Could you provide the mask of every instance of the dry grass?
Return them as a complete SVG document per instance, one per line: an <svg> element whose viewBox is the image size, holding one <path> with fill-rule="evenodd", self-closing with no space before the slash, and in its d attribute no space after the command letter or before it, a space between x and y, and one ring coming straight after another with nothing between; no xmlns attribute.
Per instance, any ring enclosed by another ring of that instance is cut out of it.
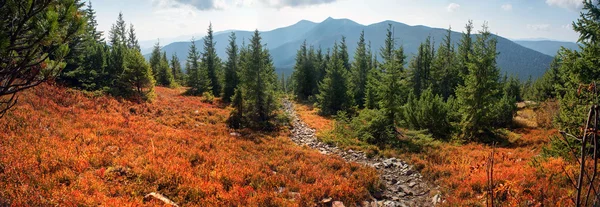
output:
<svg viewBox="0 0 600 207"><path fill-rule="evenodd" d="M143 196L151 192L158 192L182 206L312 206L327 196L350 205L369 198L368 187L377 185L378 177L374 170L345 162L293 144L287 137L287 132L264 134L242 131L243 137L232 136L224 123L230 110L220 106L217 99L215 104L202 103L201 98L180 96L184 89L155 88L158 96L153 103L140 105L107 97L90 98L81 92L54 86L43 85L20 94L20 103L0 121L0 205L29 206L95 206L99 205L118 206L143 206Z"/></svg>

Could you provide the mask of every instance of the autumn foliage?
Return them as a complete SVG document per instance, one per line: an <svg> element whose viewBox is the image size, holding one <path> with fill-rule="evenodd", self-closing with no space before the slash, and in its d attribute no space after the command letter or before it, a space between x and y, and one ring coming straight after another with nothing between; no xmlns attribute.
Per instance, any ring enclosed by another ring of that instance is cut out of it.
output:
<svg viewBox="0 0 600 207"><path fill-rule="evenodd" d="M544 108L534 111L529 108L522 108L513 121L521 123L532 123L510 131L506 130L504 137L506 143L499 143L494 150L494 203L501 206L573 206L574 188L569 178L575 179L578 172L578 164L560 158L546 157L542 156L542 147L549 147L550 137L558 134L558 130L549 130L537 128L536 123L537 119L546 119L548 109ZM389 147L380 150L380 154L387 156L396 156L406 160L422 173L425 178L441 187L442 195L445 201L441 206L485 206L489 188L487 179L488 160L492 147L486 144L478 143L468 143L464 144L449 142L435 142L428 145L422 145L423 149L418 152L410 152L402 149ZM341 138L333 136L328 136L334 128L335 120L316 115L316 110L307 105L296 104L297 113L310 126L322 131L317 133L322 138ZM337 144L345 145L346 148L370 150L356 138L346 138L354 141L336 140Z"/></svg>
<svg viewBox="0 0 600 207"><path fill-rule="evenodd" d="M182 206L311 206L328 197L353 205L369 198L369 190L378 183L378 176L374 170L355 164L349 164L338 158L322 155L315 151L294 145L287 137L287 132L263 134L243 130L239 137L224 125L230 110L222 107L217 99L214 104L205 103L198 97L181 96L183 89L156 88L157 98L153 103L137 104L105 96L96 96L78 91L45 84L23 93L17 106L0 121L0 206L10 205L17 206L44 206L51 205L66 206L85 205L131 206L161 204L152 202L144 203L143 196L151 192L158 192Z"/></svg>

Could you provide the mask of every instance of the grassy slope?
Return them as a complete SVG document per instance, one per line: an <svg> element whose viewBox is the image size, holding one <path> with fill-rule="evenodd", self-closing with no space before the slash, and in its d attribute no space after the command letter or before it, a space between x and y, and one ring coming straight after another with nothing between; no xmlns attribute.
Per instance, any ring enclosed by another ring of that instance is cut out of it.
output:
<svg viewBox="0 0 600 207"><path fill-rule="evenodd" d="M564 173L564 168L573 173L576 165L571 165L561 159L540 157L541 148L548 145L550 135L556 134L556 130L547 130L534 127L525 127L506 132L507 144L495 148L494 160L495 204L500 204L504 206L540 206L541 204L549 206L572 206L573 189ZM382 155L399 157L408 161L421 171L424 176L440 186L446 200L444 205L451 206L485 206L487 193L487 162L492 148L488 145L476 143L461 144L449 142L428 141L421 141L409 138L409 142L414 143L424 148L420 151L411 151L407 149L384 149L379 151ZM317 109L304 105L296 104L296 109L300 117L308 124L319 131L318 136L325 141L329 140L348 148L359 149L370 151L373 147L355 138L339 138L329 132L334 126L334 120L317 115ZM532 110L527 108L519 111L515 119L526 124L534 122L536 116Z"/></svg>
<svg viewBox="0 0 600 207"><path fill-rule="evenodd" d="M214 105L202 103L198 97L185 97L180 95L182 90L162 88L155 88L158 96L153 104L136 104L107 97L89 97L78 91L47 85L42 85L21 94L19 104L0 120L0 206L9 204L38 206L47 205L72 206L77 204L88 205L130 206L143 204L143 195L152 192L159 192L179 204L186 206L301 206L310 205L327 197L350 204L362 201L369 196L367 188L374 185L378 179L375 171L355 164L348 164L337 158L328 157L311 150L296 146L288 140L286 132L270 134L248 133L242 137L234 137L224 123L230 110Z"/></svg>

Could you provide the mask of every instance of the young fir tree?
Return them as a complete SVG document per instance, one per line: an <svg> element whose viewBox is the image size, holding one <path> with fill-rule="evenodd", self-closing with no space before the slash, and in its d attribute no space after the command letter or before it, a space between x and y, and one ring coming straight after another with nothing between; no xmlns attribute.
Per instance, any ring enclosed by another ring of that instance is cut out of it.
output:
<svg viewBox="0 0 600 207"><path fill-rule="evenodd" d="M160 74L159 69L161 61L161 50L160 43L161 42L157 41L153 48L153 50L150 57L149 62L151 69L152 69L155 80L159 80L158 75Z"/></svg>
<svg viewBox="0 0 600 207"><path fill-rule="evenodd" d="M102 32L97 31L97 22L95 18L95 12L92 7L91 2L88 2L87 8L84 10L87 21L87 24L77 41L73 41L69 44L70 50L67 56L67 65L61 72L60 81L61 81L72 87L90 91L99 90L103 87L102 81L106 65L108 49L102 38Z"/></svg>
<svg viewBox="0 0 600 207"><path fill-rule="evenodd" d="M326 58L326 54L324 54L320 46L317 50L316 54L315 67L316 78L315 82L316 86L314 92L313 90L313 94L318 94L318 84L324 79L326 72L327 62Z"/></svg>
<svg viewBox="0 0 600 207"><path fill-rule="evenodd" d="M238 73L239 71L239 60L238 47L236 43L236 36L234 32L231 32L229 39L229 44L226 51L228 57L227 61L225 65L225 72L223 94L223 100L226 102L231 102L232 98L235 93L235 89L238 87L239 81Z"/></svg>
<svg viewBox="0 0 600 207"><path fill-rule="evenodd" d="M432 65L432 72L433 90L435 94L440 94L445 101L451 96L455 96L455 89L459 83L459 74L454 45L451 39L451 28L448 28L447 33L445 36L436 53Z"/></svg>
<svg viewBox="0 0 600 207"><path fill-rule="evenodd" d="M173 76L173 77L177 83L178 82L179 84L183 84L184 78L183 71L182 73L181 63L179 59L178 58L176 53L174 53L170 61L170 65Z"/></svg>
<svg viewBox="0 0 600 207"><path fill-rule="evenodd" d="M468 69L464 85L457 88L457 98L461 106L460 111L463 114L461 123L462 131L462 138L469 140L474 140L481 137L477 136L490 132L493 120L498 117L494 114L494 105L498 102L499 86L499 70L496 65L496 45L497 41L491 36L486 23L482 27L473 46L473 51L470 55L467 63Z"/></svg>
<svg viewBox="0 0 600 207"><path fill-rule="evenodd" d="M237 109L233 111L230 117L230 124L236 126L236 120L240 122L237 127L247 127L262 130L269 130L273 129L274 125L272 121L275 116L275 112L278 106L275 94L275 90L277 82L277 76L268 50L264 49L261 40L260 33L256 29L247 50L243 49L240 56L244 62L240 77L240 83L237 91L234 96L232 106Z"/></svg>
<svg viewBox="0 0 600 207"><path fill-rule="evenodd" d="M287 93L286 80L284 71L283 73L282 71L279 85L279 90L285 94Z"/></svg>
<svg viewBox="0 0 600 207"><path fill-rule="evenodd" d="M338 57L342 62L344 69L346 69L347 73L349 73L351 68L351 66L349 60L348 48L346 42L346 37L344 36L342 36L341 41L339 46L339 50L337 54L340 56Z"/></svg>
<svg viewBox="0 0 600 207"><path fill-rule="evenodd" d="M304 101L308 100L309 97L314 95L314 94L317 78L316 70L314 61L312 57L314 54L314 50L309 51L307 47L306 41L305 40L298 51L297 50L296 62L292 76L293 80L295 84L295 89L294 91L297 98Z"/></svg>
<svg viewBox="0 0 600 207"><path fill-rule="evenodd" d="M434 94L431 87L425 90L424 90L420 97L416 97L412 92L409 96L408 101L403 110L405 120L409 128L418 130L427 129L435 138L448 138L451 133L452 127L450 123L450 115L449 109L441 96Z"/></svg>
<svg viewBox="0 0 600 207"><path fill-rule="evenodd" d="M85 52L86 54L81 63L80 67L74 70L68 71L63 71L62 79L69 79L69 85L73 87L89 91L102 90L105 85L106 80L103 80L105 76L105 72L107 65L107 57L109 52L109 48L103 43L93 43L85 47Z"/></svg>
<svg viewBox="0 0 600 207"><path fill-rule="evenodd" d="M320 109L320 114L325 115L332 115L336 114L340 111L344 111L348 109L350 101L350 94L348 94L347 71L344 67L343 61L340 54L341 50L335 42L333 49L327 68L325 77L319 85L319 93L317 96L317 103Z"/></svg>
<svg viewBox="0 0 600 207"><path fill-rule="evenodd" d="M379 98L377 92L380 87L379 85L381 80L380 77L380 69L378 66L377 54L372 54L370 43L368 52L372 58L370 64L371 69L367 75L367 83L365 95L365 99L364 104L366 109L374 109L378 108Z"/></svg>
<svg viewBox="0 0 600 207"><path fill-rule="evenodd" d="M126 30L127 32L126 24L124 20L122 12L120 12L116 23L112 25L111 29L109 33L109 39L112 46L121 45L125 46L127 43L127 35Z"/></svg>
<svg viewBox="0 0 600 207"><path fill-rule="evenodd" d="M128 52L129 52L126 46L120 45L116 45L111 47L109 55L108 55L105 80L107 81L105 84L111 94L117 96L127 96L131 94L127 94L128 90L127 85L119 81L121 76L126 69L127 60Z"/></svg>
<svg viewBox="0 0 600 207"><path fill-rule="evenodd" d="M202 63L203 67L206 71L211 89L212 94L216 96L221 96L221 84L219 76L221 68L221 61L216 52L214 39L212 27L212 22L207 30L207 35L204 39L204 51L202 54Z"/></svg>
<svg viewBox="0 0 600 207"><path fill-rule="evenodd" d="M200 63L200 54L197 49L194 38L192 39L190 47L188 54L186 66L187 66L188 78L188 85L190 88L188 91L189 94L195 95L199 95L205 92L212 91L210 83L210 79L208 77L206 70L203 69Z"/></svg>
<svg viewBox="0 0 600 207"><path fill-rule="evenodd" d="M417 55L411 60L409 67L411 70L411 81L413 88L413 93L418 97L420 97L421 92L432 85L433 82L431 76L431 68L434 55L433 46L431 42L431 37L428 37L424 43L419 46Z"/></svg>
<svg viewBox="0 0 600 207"><path fill-rule="evenodd" d="M365 99L367 88L367 83L368 75L371 69L370 56L369 52L367 50L364 35L364 29L361 33L354 56L354 60L352 64L350 80L352 93L353 94L354 102L359 108L364 108L365 104Z"/></svg>
<svg viewBox="0 0 600 207"><path fill-rule="evenodd" d="M126 68L123 73L120 77L120 82L124 85L127 90L126 94L130 94L131 98L133 98L142 101L151 101L155 95L154 92L154 81L152 71L142 54L138 50L134 50L128 55L128 59L126 62Z"/></svg>
<svg viewBox="0 0 600 207"><path fill-rule="evenodd" d="M97 28L98 24L96 18L96 13L92 6L92 2L88 1L87 7L85 10L85 15L87 19L87 27L86 29L89 36L95 41L99 43L104 41L103 37L103 33L102 31L98 31Z"/></svg>
<svg viewBox="0 0 600 207"><path fill-rule="evenodd" d="M172 72L170 67L169 69L169 64L168 60L166 56L166 52L163 52L160 61L158 68L159 75L158 76L157 84L162 86L171 87L175 86L175 81Z"/></svg>
<svg viewBox="0 0 600 207"><path fill-rule="evenodd" d="M135 33L134 25L132 24L130 24L130 29L128 30L128 34L127 45L129 49L133 49L139 51L141 51L139 43Z"/></svg>
<svg viewBox="0 0 600 207"><path fill-rule="evenodd" d="M406 57L404 53L402 45L397 49L395 49L395 43L392 32L392 26L390 25L388 29L384 46L381 49L381 56L384 57L384 61L380 67L381 82L378 93L379 99L379 105L385 116L387 128L392 132L396 132L397 120L401 117L400 108L405 102L406 91L403 86L402 80L404 79L404 61ZM381 142L384 142L392 137L381 137Z"/></svg>
<svg viewBox="0 0 600 207"><path fill-rule="evenodd" d="M473 52L473 42L471 34L473 27L473 23L470 19L465 27L466 31L467 32L463 32L462 37L459 44L457 56L458 60L458 65L460 77L459 81L459 85L464 85L465 78L469 72L468 63L471 62L470 58Z"/></svg>

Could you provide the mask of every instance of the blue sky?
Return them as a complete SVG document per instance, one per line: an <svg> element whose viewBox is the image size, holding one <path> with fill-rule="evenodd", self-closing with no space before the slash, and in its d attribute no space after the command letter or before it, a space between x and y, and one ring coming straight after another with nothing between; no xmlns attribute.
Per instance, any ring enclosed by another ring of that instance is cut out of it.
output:
<svg viewBox="0 0 600 207"><path fill-rule="evenodd" d="M303 19L320 22L330 16L334 18L348 18L362 24L370 24L387 20L391 20L413 25L422 25L443 28L450 26L456 31L461 31L468 19L473 19L477 29L486 20L489 24L490 29L493 33L512 39L541 38L568 41L577 41L578 35L571 28L571 23L578 18L581 7L580 0L202 0L201 0L91 0L96 11L100 30L107 31L115 21L119 11L123 11L126 22L134 24L139 40L154 40L160 38L168 42L175 37L188 38L193 35L199 36L205 34L207 26L211 21L216 32L230 29L247 30L257 29L264 31L291 25Z"/></svg>

